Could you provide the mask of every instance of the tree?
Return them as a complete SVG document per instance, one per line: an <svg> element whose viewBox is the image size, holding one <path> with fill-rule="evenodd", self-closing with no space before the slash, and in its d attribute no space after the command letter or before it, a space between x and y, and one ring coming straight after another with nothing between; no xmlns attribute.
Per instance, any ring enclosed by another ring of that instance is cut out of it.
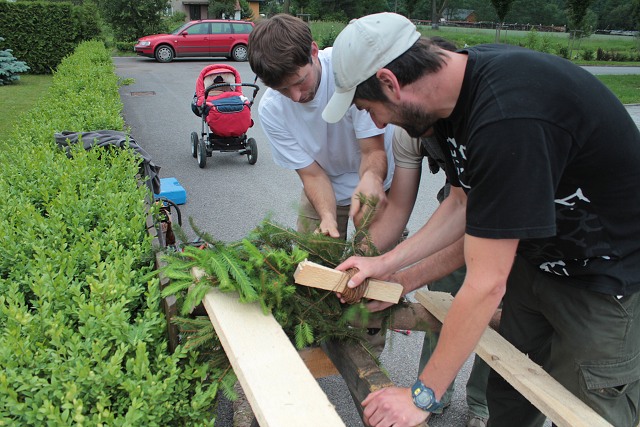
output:
<svg viewBox="0 0 640 427"><path fill-rule="evenodd" d="M431 25L432 29L439 30L439 23L443 12L446 7L448 0L443 0L441 5L442 6L438 7L438 0L432 0L432 4Z"/></svg>
<svg viewBox="0 0 640 427"><path fill-rule="evenodd" d="M104 18L113 28L116 39L120 41L134 41L143 36L164 31L162 20L163 14L168 5L168 0L138 0L134 1L126 0L97 0L96 2Z"/></svg>
<svg viewBox="0 0 640 427"><path fill-rule="evenodd" d="M27 72L29 69L25 62L17 60L13 55L11 49L0 50L0 86L12 83L20 79L18 73ZM0 37L0 42L4 41L4 38Z"/></svg>
<svg viewBox="0 0 640 427"><path fill-rule="evenodd" d="M592 1L593 0L567 0L566 4L567 6L567 15L569 22L570 27L575 29L580 27L587 13L588 8Z"/></svg>
<svg viewBox="0 0 640 427"><path fill-rule="evenodd" d="M564 0L515 0L509 12L510 22L515 22L519 23L536 25L540 24L545 25L562 25L566 23L565 5Z"/></svg>
<svg viewBox="0 0 640 427"><path fill-rule="evenodd" d="M498 23L496 26L496 42L500 42L500 31L502 26L505 21L506 16L509 11L514 0L491 0L492 5L493 5L498 17Z"/></svg>

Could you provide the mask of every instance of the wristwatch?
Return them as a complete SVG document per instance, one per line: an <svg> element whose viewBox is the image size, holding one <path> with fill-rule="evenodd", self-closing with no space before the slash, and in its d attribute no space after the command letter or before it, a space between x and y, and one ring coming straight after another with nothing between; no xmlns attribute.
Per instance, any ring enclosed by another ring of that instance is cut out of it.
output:
<svg viewBox="0 0 640 427"><path fill-rule="evenodd" d="M432 412L441 409L444 405L436 399L434 392L432 389L424 385L420 379L417 379L411 389L411 393L414 404L419 408L425 411Z"/></svg>

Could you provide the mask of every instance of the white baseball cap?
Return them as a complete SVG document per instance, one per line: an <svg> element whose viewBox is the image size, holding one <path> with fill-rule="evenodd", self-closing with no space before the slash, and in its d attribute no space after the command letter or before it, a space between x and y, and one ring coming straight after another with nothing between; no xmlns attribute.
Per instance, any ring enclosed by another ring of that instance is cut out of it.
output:
<svg viewBox="0 0 640 427"><path fill-rule="evenodd" d="M344 115L352 103L357 86L372 76L379 70L407 51L421 36L413 23L403 16L398 14L385 12L365 16L361 18L352 20L340 33L333 44L332 57L333 68L336 90L322 114L323 119L330 123L338 122Z"/></svg>

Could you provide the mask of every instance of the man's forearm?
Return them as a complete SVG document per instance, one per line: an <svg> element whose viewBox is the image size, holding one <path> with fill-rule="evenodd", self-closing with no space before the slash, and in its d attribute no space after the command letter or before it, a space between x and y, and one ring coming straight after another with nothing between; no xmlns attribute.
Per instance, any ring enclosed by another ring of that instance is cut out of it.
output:
<svg viewBox="0 0 640 427"><path fill-rule="evenodd" d="M333 219L335 222L337 213L335 194L331 182L326 174L319 166L314 165L306 169L297 171L302 181L305 194L320 217L321 221Z"/></svg>
<svg viewBox="0 0 640 427"><path fill-rule="evenodd" d="M384 146L384 136L382 135L373 138L369 138L360 141L361 152L362 154L359 171L360 179L364 178L367 173L369 173L378 178L383 182L386 177L389 165L387 163L387 155Z"/></svg>
<svg viewBox="0 0 640 427"><path fill-rule="evenodd" d="M513 261L518 242L517 240L497 240L476 238L466 235L464 247L467 272L463 285L457 294L445 319L435 351L419 377L424 384L432 388L438 398L442 396L464 362L472 352L500 303L506 289L506 283Z"/></svg>
<svg viewBox="0 0 640 427"><path fill-rule="evenodd" d="M415 290L431 282L441 279L464 265L464 254L463 249L465 240L461 238L453 244L411 266L399 271L393 275L393 279L403 285L405 289L405 294Z"/></svg>
<svg viewBox="0 0 640 427"><path fill-rule="evenodd" d="M424 226L408 239L397 246L393 250L382 255L380 259L387 271L397 271L434 254L453 244L464 235L465 222L466 196L462 193L456 193L461 197L454 197L453 190L451 195L444 200Z"/></svg>

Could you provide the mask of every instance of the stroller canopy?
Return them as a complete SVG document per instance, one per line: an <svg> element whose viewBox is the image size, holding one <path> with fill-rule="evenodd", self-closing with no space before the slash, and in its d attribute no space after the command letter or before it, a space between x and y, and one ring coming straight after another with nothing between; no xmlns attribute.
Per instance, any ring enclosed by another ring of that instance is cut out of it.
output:
<svg viewBox="0 0 640 427"><path fill-rule="evenodd" d="M196 115L201 116L209 127L212 133L219 137L225 138L230 137L241 137L253 124L250 109L252 103L242 93L241 79L237 70L231 66L224 64L214 64L206 67L201 71L196 83L196 91L192 105L192 109ZM225 83L232 86L223 86L209 91L205 101L205 93L207 88L214 84L221 84Z"/></svg>
<svg viewBox="0 0 640 427"><path fill-rule="evenodd" d="M214 64L206 67L201 71L196 82L196 95L198 99L198 105L202 105L203 100L206 88L214 83L217 77L221 77L222 79L221 83L236 84L241 84L242 82L239 72L232 66L224 64ZM231 86L232 90L237 92L241 92L241 89Z"/></svg>

